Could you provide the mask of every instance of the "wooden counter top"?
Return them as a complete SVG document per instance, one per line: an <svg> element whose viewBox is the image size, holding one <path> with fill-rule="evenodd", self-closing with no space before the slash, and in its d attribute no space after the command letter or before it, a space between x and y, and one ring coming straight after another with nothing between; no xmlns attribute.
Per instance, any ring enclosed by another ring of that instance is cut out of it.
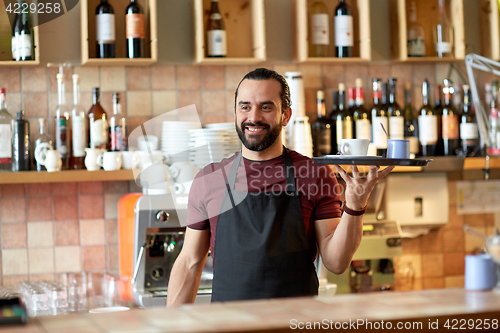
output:
<svg viewBox="0 0 500 333"><path fill-rule="evenodd" d="M38 317L30 320L28 325L22 327L0 328L1 332L37 333L54 332L94 332L98 333L117 332L226 332L230 331L249 332L278 332L302 327L302 325L322 325L339 329L339 325L351 325L359 324L358 329L370 329L369 325L395 329L398 325L412 325L417 331L448 332L452 329L445 327L447 321L450 326L456 324L456 330L464 323L482 327L482 332L486 331L486 318L494 332L500 330L500 293L488 292L470 292L463 289L438 289L432 290L405 292L385 292L341 295L325 298L301 298L222 303L206 305L188 305L167 309L163 308L135 309L129 311L113 313ZM429 330L429 323L440 328ZM498 325L496 331L492 325L494 319Z"/></svg>

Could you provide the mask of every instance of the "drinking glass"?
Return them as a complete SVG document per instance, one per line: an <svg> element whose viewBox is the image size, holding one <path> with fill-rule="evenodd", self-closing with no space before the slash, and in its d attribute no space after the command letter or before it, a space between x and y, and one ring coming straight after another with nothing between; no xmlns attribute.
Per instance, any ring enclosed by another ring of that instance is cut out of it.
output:
<svg viewBox="0 0 500 333"><path fill-rule="evenodd" d="M85 285L81 283L71 283L68 287L68 312L81 312L86 310L87 305Z"/></svg>
<svg viewBox="0 0 500 333"><path fill-rule="evenodd" d="M486 239L486 246L488 251L492 258L495 262L497 267L497 285L494 289L495 292L500 293L500 235L494 235L487 238Z"/></svg>

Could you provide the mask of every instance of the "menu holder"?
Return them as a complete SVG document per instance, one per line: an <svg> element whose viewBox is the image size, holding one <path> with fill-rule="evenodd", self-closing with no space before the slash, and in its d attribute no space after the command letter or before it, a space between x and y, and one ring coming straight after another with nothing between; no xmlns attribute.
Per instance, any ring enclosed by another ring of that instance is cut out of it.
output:
<svg viewBox="0 0 500 333"><path fill-rule="evenodd" d="M313 159L317 164L336 165L366 165L389 166L406 166L423 167L428 165L433 159L406 159L386 158L379 156L359 156L337 155L327 155L322 157L313 157Z"/></svg>

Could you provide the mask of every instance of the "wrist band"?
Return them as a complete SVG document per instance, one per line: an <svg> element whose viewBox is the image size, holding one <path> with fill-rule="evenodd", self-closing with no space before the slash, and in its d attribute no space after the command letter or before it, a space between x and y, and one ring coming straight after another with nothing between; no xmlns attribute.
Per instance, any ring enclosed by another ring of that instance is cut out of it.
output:
<svg viewBox="0 0 500 333"><path fill-rule="evenodd" d="M352 210L348 208L345 201L343 203L343 212L344 212L352 216L359 216L364 215L365 211L367 207L367 206L360 210Z"/></svg>

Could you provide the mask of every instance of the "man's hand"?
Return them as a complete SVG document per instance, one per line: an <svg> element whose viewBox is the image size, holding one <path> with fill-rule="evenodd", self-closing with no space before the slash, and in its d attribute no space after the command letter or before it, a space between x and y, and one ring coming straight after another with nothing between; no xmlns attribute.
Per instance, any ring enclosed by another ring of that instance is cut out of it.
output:
<svg viewBox="0 0 500 333"><path fill-rule="evenodd" d="M380 166L370 166L367 176L361 176L356 164L352 166L352 177L339 165L334 165L335 168L346 183L345 196L346 206L353 210L360 210L366 207L370 193L371 193L377 182L387 176L394 168L394 166L389 166L378 173Z"/></svg>

